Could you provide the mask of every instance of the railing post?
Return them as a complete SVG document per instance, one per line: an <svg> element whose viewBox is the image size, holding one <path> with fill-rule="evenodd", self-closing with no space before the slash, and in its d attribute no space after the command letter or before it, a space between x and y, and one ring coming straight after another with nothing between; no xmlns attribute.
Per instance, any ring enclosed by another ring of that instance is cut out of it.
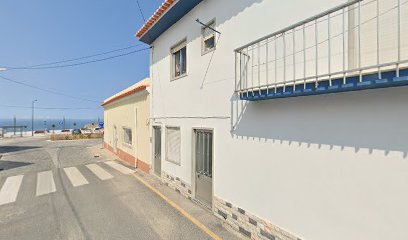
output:
<svg viewBox="0 0 408 240"><path fill-rule="evenodd" d="M376 12L377 20L376 25L377 23L377 56L378 74L378 78L381 79L382 79L381 69L380 64L380 12L379 8L380 8L379 0L376 0Z"/></svg>
<svg viewBox="0 0 408 240"><path fill-rule="evenodd" d="M306 89L306 39L305 24L303 26L303 53L304 67L303 65L304 71L303 75L304 79L304 89Z"/></svg>
<svg viewBox="0 0 408 240"><path fill-rule="evenodd" d="M295 91L296 79L296 50L295 52L296 48L296 44L295 39L296 39L295 34L295 29L294 27L292 31L293 37L293 91Z"/></svg>
<svg viewBox="0 0 408 240"><path fill-rule="evenodd" d="M234 61L235 59L234 64L235 64L234 67L235 68L234 75L235 75L234 78L234 85L235 93L237 93L237 76L238 78L237 73L237 53L235 50L234 55Z"/></svg>
<svg viewBox="0 0 408 240"><path fill-rule="evenodd" d="M398 12L398 57L396 69L396 77L400 77L400 72L401 54L401 2L402 1L398 0L398 4L397 8Z"/></svg>
<svg viewBox="0 0 408 240"><path fill-rule="evenodd" d="M361 2L358 2L358 59L359 77L359 82L362 82L362 78L361 61Z"/></svg>
<svg viewBox="0 0 408 240"><path fill-rule="evenodd" d="M317 88L318 84L318 63L319 65L318 58L319 58L318 51L319 44L318 41L318 21L316 18L315 23L315 45L316 51L315 56L316 54L316 59L315 63L316 63L315 69L316 77L315 87Z"/></svg>
<svg viewBox="0 0 408 240"><path fill-rule="evenodd" d="M345 64L346 66L346 55L345 50L346 52L345 34L345 10L343 7L342 14L342 27L343 43L343 47L342 45L343 51L343 67L342 65L343 71L343 84L346 84L346 77L347 77L345 69L346 69Z"/></svg>
<svg viewBox="0 0 408 240"><path fill-rule="evenodd" d="M276 94L277 90L277 36L275 36L274 41L274 59L275 63L274 61L275 65L274 63L275 67L274 65L275 75L275 83L274 87L275 85L274 91Z"/></svg>
<svg viewBox="0 0 408 240"><path fill-rule="evenodd" d="M250 59L249 52L248 48L246 48L246 54L247 60L245 62L246 67L246 71L245 75L246 81L245 80L246 84L246 88L247 98L249 97L249 86L248 88L249 82L249 76L248 72L249 68L249 63Z"/></svg>
<svg viewBox="0 0 408 240"><path fill-rule="evenodd" d="M285 92L286 88L286 40L285 31L283 34L283 80L284 78L283 87L283 92Z"/></svg>
<svg viewBox="0 0 408 240"><path fill-rule="evenodd" d="M239 83L240 87L240 95L244 93L242 93L243 87L243 78L242 73L243 69L242 60L242 53L243 52L239 51L239 55L240 67L239 66L240 72L240 79Z"/></svg>
<svg viewBox="0 0 408 240"><path fill-rule="evenodd" d="M252 45L251 52L251 82L252 96L254 96L254 48Z"/></svg>
<svg viewBox="0 0 408 240"><path fill-rule="evenodd" d="M260 70L261 66L260 61L260 42L258 42L257 46L257 50L258 66L258 83L259 95L261 95L261 89L260 85L261 87L260 74Z"/></svg>
<svg viewBox="0 0 408 240"><path fill-rule="evenodd" d="M266 66L266 85L267 87L266 92L268 96L269 93L269 78L268 80L269 75L268 60L269 51L268 48L269 39L266 39L266 64L265 62Z"/></svg>
<svg viewBox="0 0 408 240"><path fill-rule="evenodd" d="M328 67L329 85L332 86L331 69L331 16L332 15L328 14L328 20L327 18L328 24Z"/></svg>

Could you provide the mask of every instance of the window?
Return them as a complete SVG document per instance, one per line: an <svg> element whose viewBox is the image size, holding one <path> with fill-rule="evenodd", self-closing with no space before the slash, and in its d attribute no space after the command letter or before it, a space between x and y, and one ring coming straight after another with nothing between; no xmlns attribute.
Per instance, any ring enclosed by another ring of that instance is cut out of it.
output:
<svg viewBox="0 0 408 240"><path fill-rule="evenodd" d="M129 128L123 128L124 132L124 143L129 144L127 145L132 145L132 130Z"/></svg>
<svg viewBox="0 0 408 240"><path fill-rule="evenodd" d="M210 130L206 130L196 129L195 132L195 145L196 169L197 173L204 175L208 177L212 177L213 150L213 132Z"/></svg>
<svg viewBox="0 0 408 240"><path fill-rule="evenodd" d="M180 157L181 139L180 128L178 127L166 127L166 160L174 163L180 165Z"/></svg>
<svg viewBox="0 0 408 240"><path fill-rule="evenodd" d="M215 29L215 20L213 20L206 25L210 27L202 27L202 54L204 54L211 51L215 49L215 40L216 32L211 29Z"/></svg>
<svg viewBox="0 0 408 240"><path fill-rule="evenodd" d="M172 78L174 79L185 75L186 73L187 60L186 53L186 40L183 40L183 41L175 46L171 49L172 59Z"/></svg>

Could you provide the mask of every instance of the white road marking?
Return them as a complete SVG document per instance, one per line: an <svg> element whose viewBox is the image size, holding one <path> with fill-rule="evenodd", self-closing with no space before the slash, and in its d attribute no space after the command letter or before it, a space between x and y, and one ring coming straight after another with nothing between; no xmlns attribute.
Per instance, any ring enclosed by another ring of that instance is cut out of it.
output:
<svg viewBox="0 0 408 240"><path fill-rule="evenodd" d="M99 165L95 164L89 164L85 166L96 175L99 179L104 180L110 179L114 177L113 176L101 167Z"/></svg>
<svg viewBox="0 0 408 240"><path fill-rule="evenodd" d="M0 205L15 202L21 185L23 177L23 175L20 175L16 176L8 177L5 182L0 191Z"/></svg>
<svg viewBox="0 0 408 240"><path fill-rule="evenodd" d="M37 181L36 196L39 196L51 193L56 191L56 189L52 171L50 170L51 171L46 171L37 173Z"/></svg>
<svg viewBox="0 0 408 240"><path fill-rule="evenodd" d="M124 166L114 161L108 161L106 162L105 163L105 164L124 174L130 174L135 172L135 171Z"/></svg>
<svg viewBox="0 0 408 240"><path fill-rule="evenodd" d="M77 168L73 167L67 167L69 168L64 168L64 170L72 185L75 187L87 184L89 183L86 179L80 172Z"/></svg>

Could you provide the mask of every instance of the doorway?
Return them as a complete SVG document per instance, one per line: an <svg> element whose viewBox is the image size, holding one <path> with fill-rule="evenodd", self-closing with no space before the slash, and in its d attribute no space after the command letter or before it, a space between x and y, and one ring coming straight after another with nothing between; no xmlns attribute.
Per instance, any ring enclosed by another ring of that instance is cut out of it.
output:
<svg viewBox="0 0 408 240"><path fill-rule="evenodd" d="M161 127L157 126L154 126L153 128L153 132L154 140L153 138L154 144L154 150L153 148L154 154L154 173L158 176L160 177L161 175L161 155L162 157L161 150Z"/></svg>
<svg viewBox="0 0 408 240"><path fill-rule="evenodd" d="M195 191L196 199L210 207L212 206L213 184L213 131L204 129L195 129L194 132L195 154Z"/></svg>

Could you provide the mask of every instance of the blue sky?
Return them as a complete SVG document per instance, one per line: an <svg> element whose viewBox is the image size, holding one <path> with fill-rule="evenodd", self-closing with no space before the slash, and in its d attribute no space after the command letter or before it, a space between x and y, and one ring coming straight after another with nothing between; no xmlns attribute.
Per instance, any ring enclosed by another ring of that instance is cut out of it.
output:
<svg viewBox="0 0 408 240"><path fill-rule="evenodd" d="M136 0L122 0L118 1L108 0L93 1L75 0L66 1L44 0L3 0L0 9L0 67L8 66L15 67L39 64L90 55L126 47L140 43L134 36L135 32L142 26L143 20L139 12ZM102 100L148 76L149 72L149 54L146 50L130 55L105 61L78 66L63 68L35 70L18 70L0 71L0 75L14 80L21 81L40 87L64 92L65 94L78 96L90 99ZM19 118L31 118L31 109L5 107L2 105L31 106L32 99L37 99L36 107L77 108L84 107L97 109L87 110L54 110L36 109L36 115L40 118L59 118L64 115L68 118L96 118L104 114L98 103L78 100L52 94L16 84L0 79L0 118L11 118L14 114ZM163 0L138 0L146 18L149 18ZM102 56L96 58L106 57L148 47L142 45L133 49Z"/></svg>

